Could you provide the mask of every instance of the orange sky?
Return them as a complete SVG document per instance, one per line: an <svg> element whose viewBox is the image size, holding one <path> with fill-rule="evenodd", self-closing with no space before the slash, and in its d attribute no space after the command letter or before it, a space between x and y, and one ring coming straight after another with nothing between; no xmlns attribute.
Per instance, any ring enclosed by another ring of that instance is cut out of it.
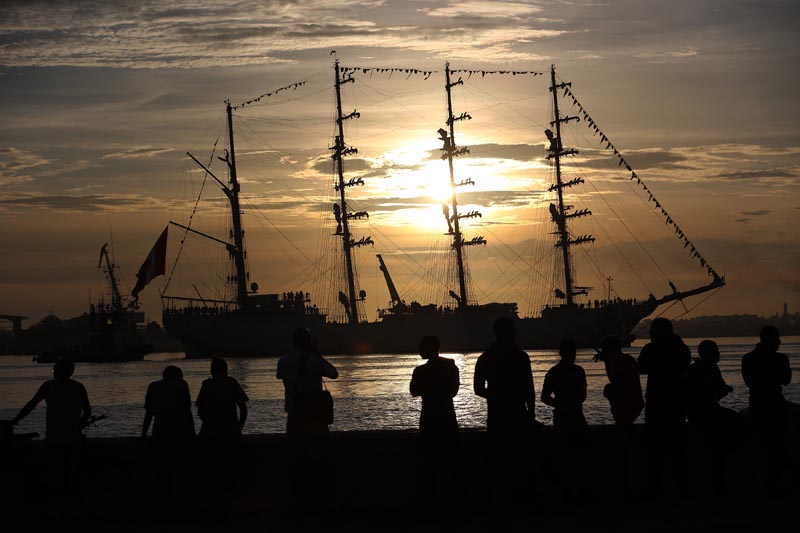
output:
<svg viewBox="0 0 800 533"><path fill-rule="evenodd" d="M797 5L787 2L713 2L576 4L567 2L349 2L247 3L224 9L211 2L86 2L80 7L11 1L0 24L0 103L4 118L0 133L0 310L39 318L49 311L64 317L81 313L106 287L96 259L103 242L110 242L129 290L138 266L169 219L184 223L202 178L184 159L187 149L206 161L216 136L223 132L224 98L239 103L300 80L307 83L237 112L237 141L250 268L263 293L305 289L327 306L336 293L318 282L330 258L330 202L333 95L332 48L344 65L437 70L431 77L358 73L345 92L345 113L357 108L362 118L348 124L347 141L360 151L346 163L350 177L363 177L366 185L351 189L351 207L370 211L369 222L353 223L355 236L371 235L376 247L360 249L358 263L369 316L389 300L373 254L382 252L404 298L443 302L448 286L435 260L446 247L440 198L447 176L436 131L446 120L442 70L447 60L457 69L546 71L551 64L658 199L728 285L711 298L686 301L692 314L775 313L787 301L791 310L799 309L798 136L797 74L785 65L797 64ZM477 301L517 301L528 315L552 295L550 245L531 245L547 235L543 128L550 119L546 76L464 76L464 85L454 89L454 113L469 112L473 120L458 123L456 141L473 152L459 161L459 177L476 181L461 202L484 215L465 224L466 238L482 235L490 242L469 255ZM594 247L576 252L579 283L595 287L592 298L602 296L604 278L612 276L615 293L624 298L669 293L668 279L684 290L708 282L707 275L638 192L582 121L565 131L565 142L582 150L570 172L587 180L570 203L593 210L591 219L577 221L573 231L597 236ZM191 282L207 295L217 289L210 263L224 261L224 250L187 238L186 261L179 262L170 292L193 292ZM224 237L217 193L204 196L195 224ZM150 318L159 319L161 277L141 294ZM179 232L172 231L169 269L177 251ZM666 316L685 312L678 304ZM564 113L577 114L568 101Z"/></svg>

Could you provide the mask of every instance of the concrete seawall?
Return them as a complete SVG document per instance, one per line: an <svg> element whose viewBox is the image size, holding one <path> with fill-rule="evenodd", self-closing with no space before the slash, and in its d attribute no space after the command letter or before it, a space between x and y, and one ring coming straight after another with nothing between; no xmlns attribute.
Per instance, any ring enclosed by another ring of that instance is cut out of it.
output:
<svg viewBox="0 0 800 533"><path fill-rule="evenodd" d="M298 476L291 460L290 444L284 435L245 436L232 452L214 455L196 443L173 457L182 466L172 489L167 489L157 474L160 462L150 442L134 439L87 439L82 451L81 465L72 486L66 488L57 474L59 464L44 441L3 443L3 504L17 516L44 522L59 521L59 501L83 524L120 524L145 528L157 518L158 501L153 491L167 490L164 500L178 522L200 527L219 512L230 524L286 524L303 512L291 487ZM780 503L783 496L796 499L798 492L798 471L795 465L784 472L782 497L775 501L763 498L764 473L753 440L744 442L722 459L723 491L713 512L705 509L713 490L710 480L711 450L702 450L700 441L691 435L686 438L690 474L689 493L681 496L666 464L663 496L647 494L647 461L643 428L636 427L630 438L631 491L624 495L623 442L613 427L591 427L583 443L567 445L545 427L524 442L524 457L514 473L522 492L514 505L516 520L549 523L564 530L588 520L586 527L619 519L629 525L660 524L680 516L676 501L687 507L687 524L698 518L722 526L761 525L766 514L776 525L794 523L793 506ZM419 433L411 431L395 432L334 432L323 449L318 449L323 466L302 483L323 488L326 495L323 521L346 530L373 521L400 529L417 521L423 498ZM483 431L464 431L460 436L456 459L459 474L449 493L436 496L449 502L457 521L467 529L488 517L492 499L492 470L486 458L487 436ZM216 492L228 499L225 505L210 495Z"/></svg>

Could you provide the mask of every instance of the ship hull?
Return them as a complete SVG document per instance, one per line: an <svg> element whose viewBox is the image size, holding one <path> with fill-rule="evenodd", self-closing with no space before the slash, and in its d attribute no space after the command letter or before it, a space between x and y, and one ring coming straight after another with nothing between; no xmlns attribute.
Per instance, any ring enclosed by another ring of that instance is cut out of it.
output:
<svg viewBox="0 0 800 533"><path fill-rule="evenodd" d="M443 352L478 352L489 346L494 339L492 325L497 318L508 315L502 312L477 310L465 312L428 312L389 317L380 321L354 324L326 323L321 316L304 316L300 314L268 314L239 311L218 315L186 315L166 313L163 318L165 330L183 342L187 358L218 356L226 357L274 357L290 351L292 332L299 327L310 328L324 354L371 354L416 353L422 336L435 335L440 339ZM657 307L654 303L646 301L613 305L600 308L560 307L545 309L539 318L516 318L519 345L525 349L555 349L563 337L573 338L578 346L584 348L597 347L602 336L614 334L629 343L632 339L631 330Z"/></svg>

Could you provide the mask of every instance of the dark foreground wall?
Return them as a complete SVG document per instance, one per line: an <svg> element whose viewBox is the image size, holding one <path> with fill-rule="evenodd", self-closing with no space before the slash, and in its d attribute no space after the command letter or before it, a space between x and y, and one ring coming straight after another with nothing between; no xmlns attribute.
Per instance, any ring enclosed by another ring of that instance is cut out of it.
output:
<svg viewBox="0 0 800 533"><path fill-rule="evenodd" d="M138 526L145 530L158 519L173 519L198 531L216 519L231 524L284 524L310 511L318 522L347 529L363 520L376 520L380 530L402 530L419 520L426 490L417 432L347 432L332 434L328 443L319 449L322 465L304 473L292 460L296 448L282 435L245 436L236 448L222 455L196 445L179 453L157 454L151 443L135 439L87 439L78 470L67 486L58 474L61 465L43 441L3 443L2 502L6 518L9 512L29 524L60 522L63 514L82 524ZM492 509L517 520L547 523L562 530L596 528L604 523L611 529L671 529L662 524L685 512L687 524L721 524L725 531L794 524L798 491L798 468L787 464L782 474L780 492L767 498L763 458L752 440L744 439L729 453L709 448L698 436L687 436L688 493L680 493L676 467L664 457L660 496L649 489L644 429L636 428L629 440L631 473L626 493L625 459L626 441L613 427L592 427L584 441L561 440L546 428L529 437L506 478L497 476L497 463L488 453L486 434L478 431L463 432L453 456L458 469L455 482L436 495L464 530L492 519ZM722 467L722 491L714 503L714 463L718 458ZM792 434L791 454L796 464L797 441ZM323 495L320 505L313 503L314 490ZM514 459L513 444L501 458Z"/></svg>

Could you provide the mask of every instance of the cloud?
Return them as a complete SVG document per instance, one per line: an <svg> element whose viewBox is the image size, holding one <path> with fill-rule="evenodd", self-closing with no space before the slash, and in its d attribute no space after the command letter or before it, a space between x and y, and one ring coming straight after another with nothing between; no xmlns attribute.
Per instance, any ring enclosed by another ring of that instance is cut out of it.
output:
<svg viewBox="0 0 800 533"><path fill-rule="evenodd" d="M798 176L797 171L792 169L778 168L772 168L774 169L754 170L739 170L721 173L714 176L717 178L732 180L758 180L766 178L793 178Z"/></svg>
<svg viewBox="0 0 800 533"><path fill-rule="evenodd" d="M4 18L0 25L0 64L7 66L70 66L136 68L195 68L293 62L286 53L342 47L358 47L414 50L455 58L474 58L477 50L485 60L535 60L541 55L516 50L519 44L558 36L567 30L532 27L533 20L523 20L525 15L537 12L540 8L522 3L461 2L417 16L419 23L398 24L383 2L362 0L271 2L248 0L222 6L208 0L175 0L167 5L153 0L137 2L82 1L79 6L68 2L12 2L4 4ZM451 17L458 14L473 17L460 24L432 28L430 18Z"/></svg>
<svg viewBox="0 0 800 533"><path fill-rule="evenodd" d="M541 13L543 8L539 6L520 2L474 1L455 1L443 6L432 8L420 8L419 11L433 17L445 17L450 18L457 17L496 18L500 17L505 18L513 18L526 16Z"/></svg>
<svg viewBox="0 0 800 533"><path fill-rule="evenodd" d="M96 194L88 195L40 195L31 194L19 196L0 198L0 209L19 207L48 209L62 211L98 212L96 211L124 210L159 209L166 208L163 201L150 197L131 195L100 195Z"/></svg>
<svg viewBox="0 0 800 533"><path fill-rule="evenodd" d="M102 156L101 159L133 159L148 158L172 151L175 149L169 148L138 147L108 154Z"/></svg>
<svg viewBox="0 0 800 533"><path fill-rule="evenodd" d="M687 58L697 56L699 53L699 49L692 47L688 47L681 50L662 52L642 52L635 55L635 57L642 59L651 59L657 61L673 61L677 59Z"/></svg>
<svg viewBox="0 0 800 533"><path fill-rule="evenodd" d="M53 161L30 151L12 147L0 149L0 186L16 185L28 182L33 181L34 177L29 174L28 170L52 163Z"/></svg>
<svg viewBox="0 0 800 533"><path fill-rule="evenodd" d="M755 210L751 211L741 211L740 214L750 216L761 216L766 215L772 212L771 210Z"/></svg>

